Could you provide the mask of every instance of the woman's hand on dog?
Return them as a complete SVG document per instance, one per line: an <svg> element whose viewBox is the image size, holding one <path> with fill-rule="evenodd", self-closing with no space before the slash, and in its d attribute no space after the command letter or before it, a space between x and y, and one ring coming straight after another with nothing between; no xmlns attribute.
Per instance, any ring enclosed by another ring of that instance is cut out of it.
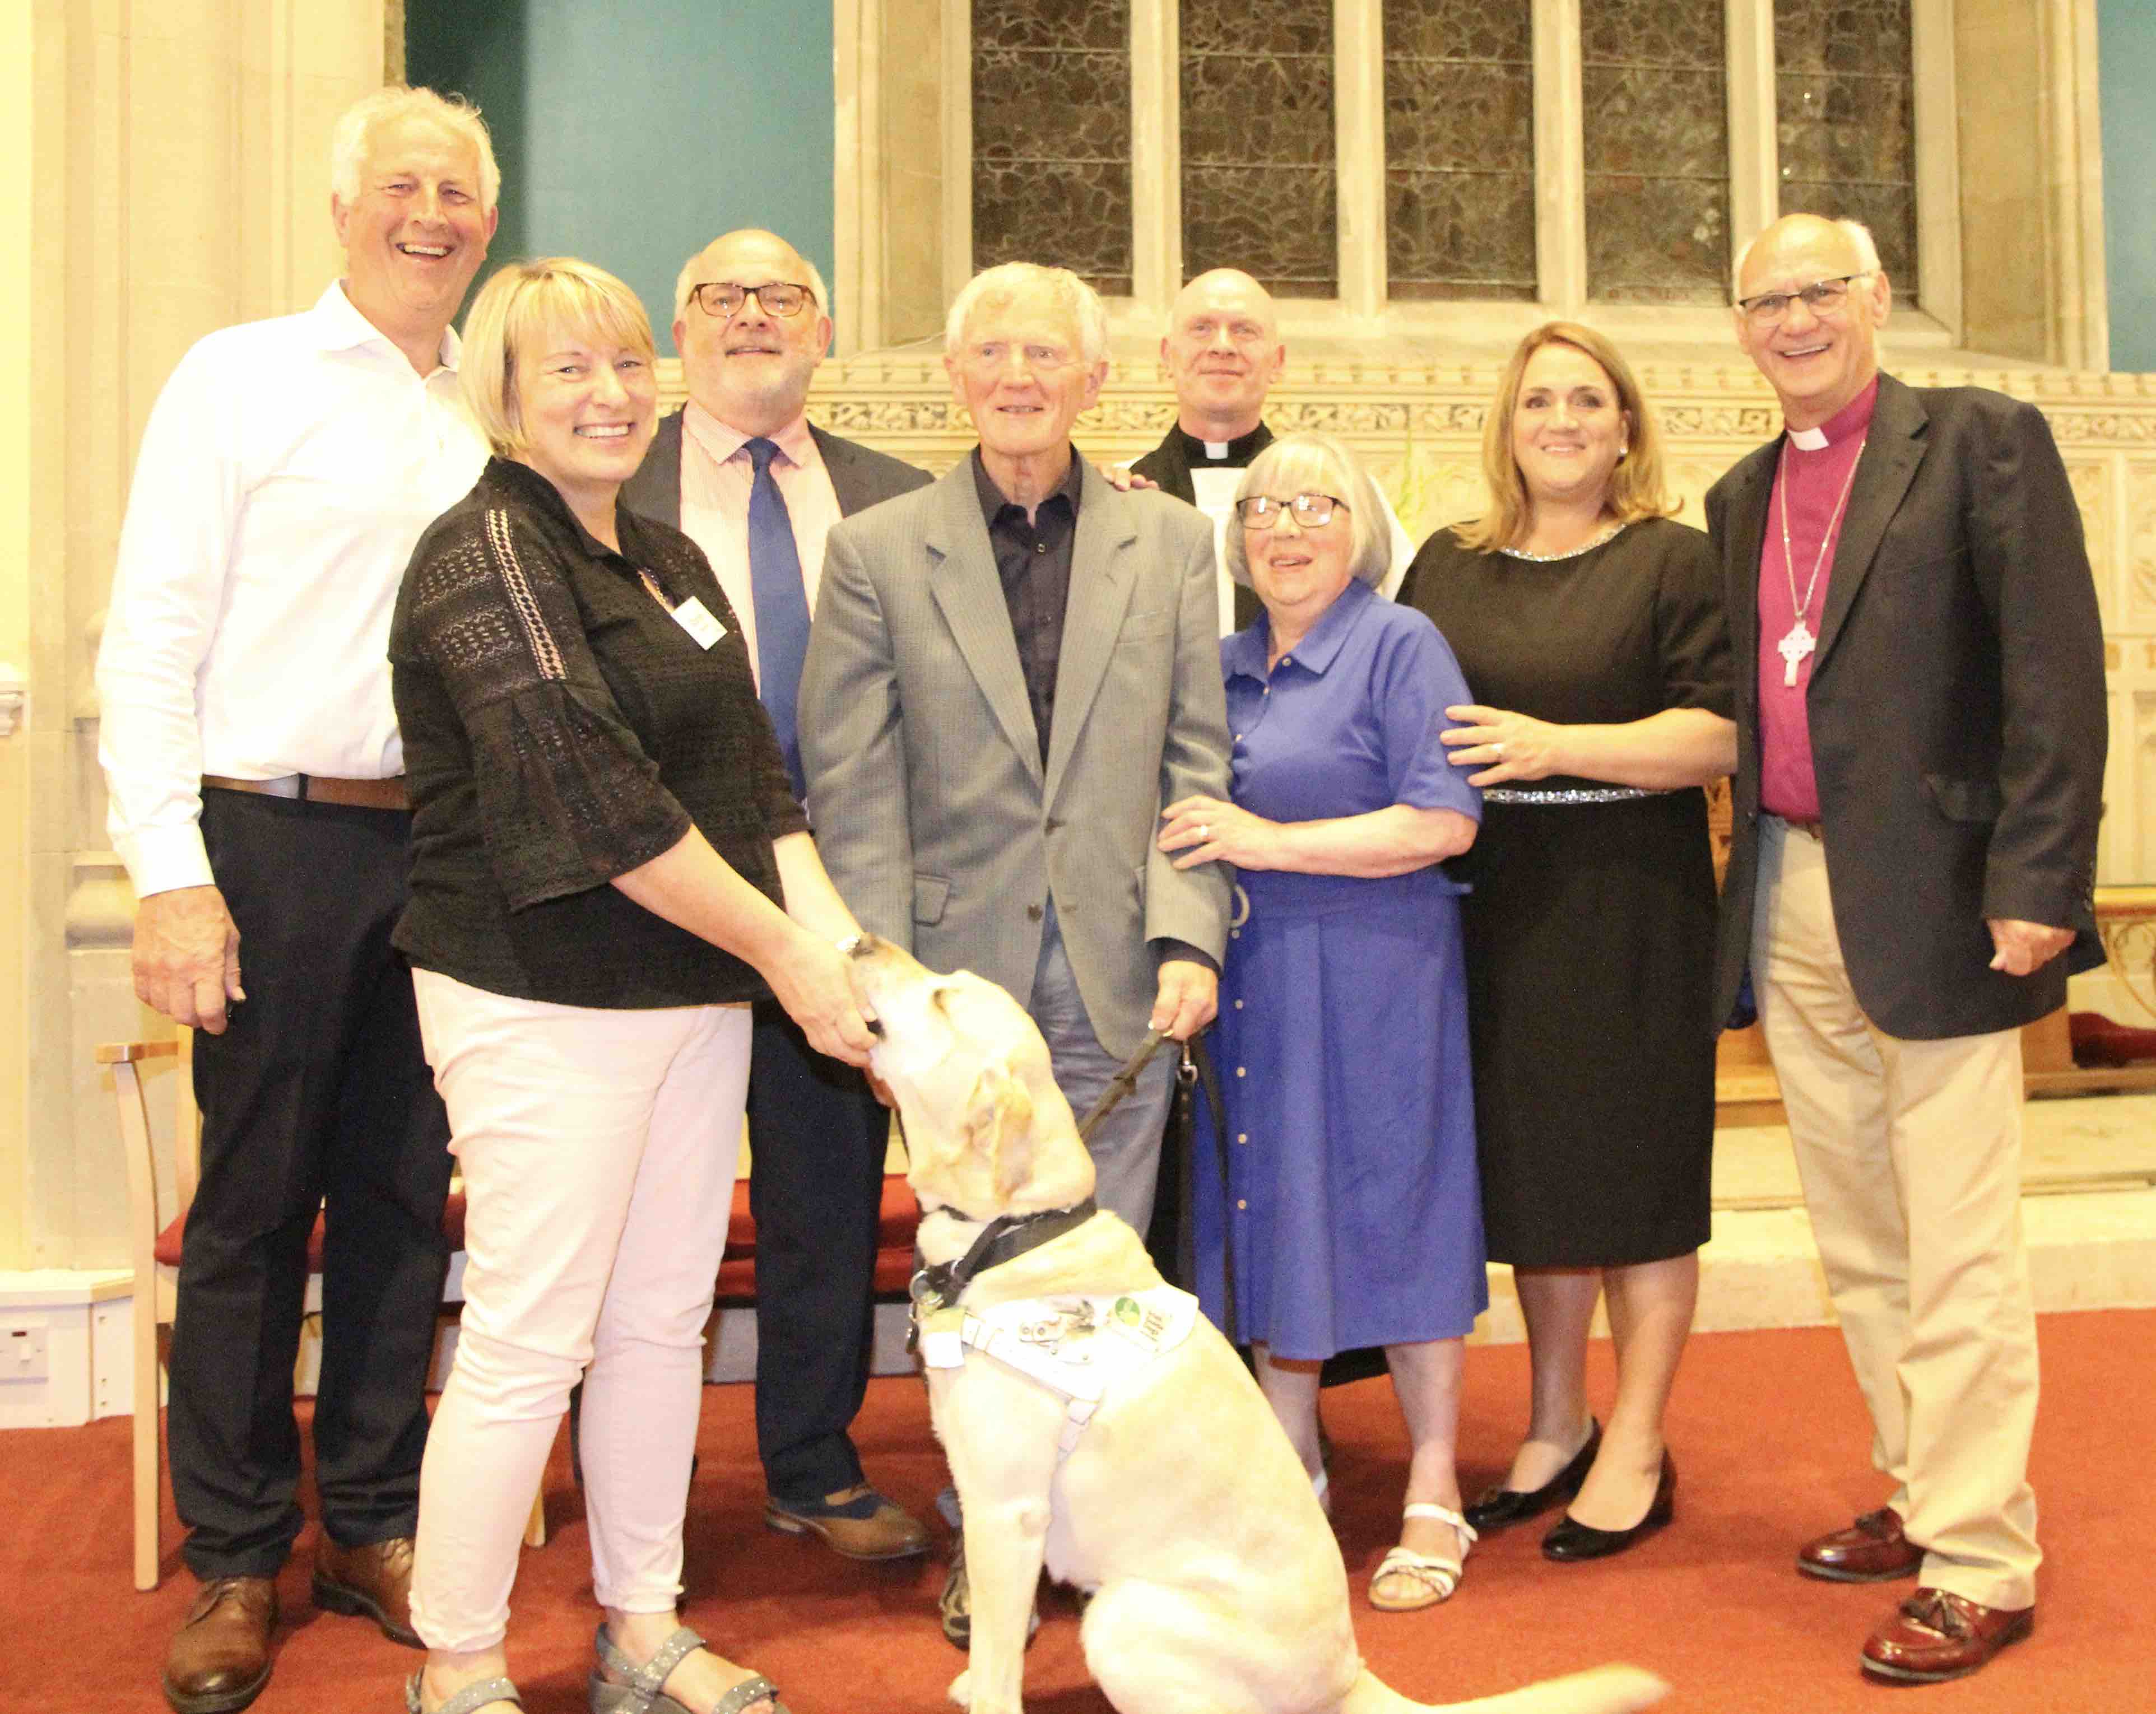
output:
<svg viewBox="0 0 2156 1714"><path fill-rule="evenodd" d="M1185 870L1204 862L1225 860L1240 868L1270 869L1276 866L1281 824L1257 816L1227 801L1200 795L1185 798L1163 811L1163 827L1157 840L1161 851L1175 854L1174 868Z"/></svg>
<svg viewBox="0 0 2156 1714"><path fill-rule="evenodd" d="M817 1051L853 1065L865 1067L875 1038L870 1024L874 1014L865 1008L853 986L850 960L829 941L804 930L797 935L787 952L763 971L778 1001Z"/></svg>

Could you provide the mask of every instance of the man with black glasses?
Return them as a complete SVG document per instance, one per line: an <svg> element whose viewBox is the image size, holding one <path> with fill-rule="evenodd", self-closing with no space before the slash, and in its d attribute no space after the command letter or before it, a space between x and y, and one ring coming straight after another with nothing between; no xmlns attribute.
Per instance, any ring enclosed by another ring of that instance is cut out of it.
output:
<svg viewBox="0 0 2156 1714"><path fill-rule="evenodd" d="M1799 1551L1801 1573L1844 1583L1917 1577L1919 1586L1863 1645L1863 1670L1886 1681L1933 1682L1971 1673L2031 1629L2039 1553L2027 1461L2038 1394L2035 1332L2020 1226L2023 1026L2065 1003L2068 973L2102 962L2092 897L2107 733L2102 626L2072 488L2046 423L2034 408L1976 387L1912 389L1879 371L1877 336L1892 293L1869 233L1857 223L1794 214L1767 228L1738 259L1735 336L1779 396L1787 432L1724 476L1706 502L1724 570L1737 678L1734 840L1723 898L1715 1016L1727 1017L1748 960L1822 1260L1890 1491L1884 1505Z"/></svg>
<svg viewBox="0 0 2156 1714"><path fill-rule="evenodd" d="M814 427L805 415L809 384L832 340L829 300L820 273L780 237L746 228L722 235L688 261L678 278L673 332L690 395L685 407L660 421L650 453L623 494L634 510L685 531L706 551L741 628L798 795L803 787L795 703L829 530L842 517L929 483L927 472ZM817 1054L776 1001L757 1007L748 1102L751 1208L757 1229L757 1429L767 1489L766 1522L777 1530L818 1537L844 1557L880 1560L922 1553L928 1538L921 1523L867 1484L849 1431L864 1399L870 1355L875 1256L890 1121L860 1071Z"/></svg>

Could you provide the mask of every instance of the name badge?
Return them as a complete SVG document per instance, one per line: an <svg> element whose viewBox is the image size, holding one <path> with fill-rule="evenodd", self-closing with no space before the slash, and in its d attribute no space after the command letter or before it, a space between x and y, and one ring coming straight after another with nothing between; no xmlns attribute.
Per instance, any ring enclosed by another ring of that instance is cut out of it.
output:
<svg viewBox="0 0 2156 1714"><path fill-rule="evenodd" d="M707 649L717 644L726 634L726 627L705 608L699 598L692 597L673 609L672 615L681 627L699 646Z"/></svg>

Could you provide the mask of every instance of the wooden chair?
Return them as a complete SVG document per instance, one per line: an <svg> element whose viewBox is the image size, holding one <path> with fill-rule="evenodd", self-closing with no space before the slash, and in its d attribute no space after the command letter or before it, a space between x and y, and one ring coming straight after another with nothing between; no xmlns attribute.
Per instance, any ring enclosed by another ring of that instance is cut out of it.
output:
<svg viewBox="0 0 2156 1714"><path fill-rule="evenodd" d="M193 1103L191 1068L192 1033L182 1029L177 1039L104 1044L95 1048L95 1061L111 1072L129 1186L128 1247L136 1283L133 1321L134 1408L132 1435L133 1573L137 1590L151 1591L160 1582L161 1504L160 1373L167 1357L182 1238L199 1172L199 1116ZM177 1214L166 1224L159 1220L157 1168L142 1070L146 1063L175 1059L173 1185ZM465 1204L462 1191L453 1188L442 1220L452 1250L462 1249ZM542 1546L546 1538L543 1486L535 1499L524 1539L532 1547ZM308 1247L310 1272L320 1273L324 1224L319 1214ZM445 1301L437 1323L455 1321L460 1305Z"/></svg>

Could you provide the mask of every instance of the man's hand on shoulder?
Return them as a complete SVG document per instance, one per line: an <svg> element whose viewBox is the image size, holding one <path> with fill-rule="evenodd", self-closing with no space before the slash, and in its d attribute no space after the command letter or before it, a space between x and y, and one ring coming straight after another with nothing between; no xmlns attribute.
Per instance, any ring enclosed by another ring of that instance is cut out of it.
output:
<svg viewBox="0 0 2156 1714"><path fill-rule="evenodd" d="M1159 965L1158 996L1151 1014L1150 1027L1178 1041L1186 1040L1213 1020L1217 1010L1218 974L1203 964L1188 959L1167 959Z"/></svg>
<svg viewBox="0 0 2156 1714"><path fill-rule="evenodd" d="M220 1034L226 1029L228 1004L244 1000L239 959L239 934L218 889L210 884L154 893L140 901L134 930L132 968L135 992L141 1001L181 1024Z"/></svg>
<svg viewBox="0 0 2156 1714"><path fill-rule="evenodd" d="M1097 467L1101 474L1111 486L1122 492L1146 491L1158 491L1159 485L1149 478L1139 474L1130 467L1101 464Z"/></svg>
<svg viewBox="0 0 2156 1714"><path fill-rule="evenodd" d="M2071 946L2075 936L2073 931L2020 920L1988 918L1985 921L1995 948L1989 968L2017 977L2030 975Z"/></svg>

